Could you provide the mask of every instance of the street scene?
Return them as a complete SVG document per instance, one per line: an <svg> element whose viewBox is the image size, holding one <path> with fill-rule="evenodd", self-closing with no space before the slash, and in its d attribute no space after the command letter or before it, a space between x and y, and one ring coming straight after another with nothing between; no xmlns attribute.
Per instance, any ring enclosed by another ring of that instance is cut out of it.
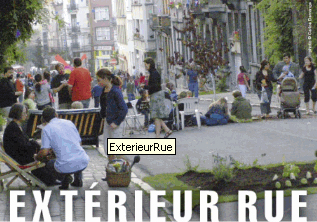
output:
<svg viewBox="0 0 317 222"><path fill-rule="evenodd" d="M296 1L252 0L21 0L5 1L0 9L0 143L0 221L305 221L317 221L317 139L315 135L317 128L316 92L317 84L317 0ZM149 138L158 145L173 148L176 154L161 155L159 151L110 153L108 139L116 139L124 144L129 138L139 144Z"/></svg>

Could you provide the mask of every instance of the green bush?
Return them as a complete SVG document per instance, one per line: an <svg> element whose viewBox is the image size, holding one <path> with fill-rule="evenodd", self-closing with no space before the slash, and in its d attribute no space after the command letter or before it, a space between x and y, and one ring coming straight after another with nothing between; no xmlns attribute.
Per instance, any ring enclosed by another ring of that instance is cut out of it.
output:
<svg viewBox="0 0 317 222"><path fill-rule="evenodd" d="M297 177L299 172L300 172L300 171L299 167L294 164L287 164L284 166L283 173L283 177L289 177L292 172L296 178Z"/></svg>
<svg viewBox="0 0 317 222"><path fill-rule="evenodd" d="M222 158L219 161L216 165L212 170L216 180L219 181L223 180L227 182L231 181L234 175L233 169L229 163L228 165L226 160Z"/></svg>

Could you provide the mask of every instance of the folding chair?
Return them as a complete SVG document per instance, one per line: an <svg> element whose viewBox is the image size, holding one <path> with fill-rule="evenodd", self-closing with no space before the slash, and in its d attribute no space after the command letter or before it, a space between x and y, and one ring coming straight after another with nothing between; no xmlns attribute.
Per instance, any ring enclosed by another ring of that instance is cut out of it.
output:
<svg viewBox="0 0 317 222"><path fill-rule="evenodd" d="M45 166L45 163L35 162L25 165L20 165L2 150L1 146L0 149L0 163L2 162L6 164L10 169L9 171L1 173L1 165L0 168L0 192L6 188L7 188L18 178L20 178L26 185L30 187L33 185L38 185L40 188L45 189L48 187L41 181L31 173L31 171ZM6 179L10 178L13 177L9 182L4 185L4 184L3 180Z"/></svg>
<svg viewBox="0 0 317 222"><path fill-rule="evenodd" d="M178 100L178 104L184 104L184 111L179 111L179 112L181 115L182 129L186 128L185 127L185 115L196 115L197 123L199 129L201 127L200 114L198 110L198 105L199 99L197 98L185 98L183 99Z"/></svg>
<svg viewBox="0 0 317 222"><path fill-rule="evenodd" d="M134 130L136 130L140 132L141 134L145 134L145 132L142 125L140 121L140 119L142 116L142 114L138 114L136 107L137 101L138 101L137 99L135 100L130 101L131 106L129 107L128 105L128 113L125 119L123 133L123 135L126 135L126 132L128 129L131 130L129 134L134 134ZM128 122L132 121L132 124Z"/></svg>

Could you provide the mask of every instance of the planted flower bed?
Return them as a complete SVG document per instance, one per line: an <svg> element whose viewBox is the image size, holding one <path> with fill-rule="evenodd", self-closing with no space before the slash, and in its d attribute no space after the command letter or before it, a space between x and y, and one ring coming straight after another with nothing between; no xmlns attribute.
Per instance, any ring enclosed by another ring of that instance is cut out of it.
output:
<svg viewBox="0 0 317 222"><path fill-rule="evenodd" d="M230 180L226 179L222 179L218 180L213 173L205 172L207 173L202 172L190 171L176 177L186 184L201 190L211 190L215 191L220 195L234 195L238 194L238 190L251 190L257 192L268 190L288 189L292 188L292 189L304 187L313 187L317 186L317 174L314 168L316 163L308 163L306 164L301 164L297 165L300 171L295 179L290 179L290 177L283 177L283 171L285 167L283 165L270 168L258 167L253 167L242 169L238 169L236 168L232 169L232 177ZM307 179L307 171L311 175Z"/></svg>

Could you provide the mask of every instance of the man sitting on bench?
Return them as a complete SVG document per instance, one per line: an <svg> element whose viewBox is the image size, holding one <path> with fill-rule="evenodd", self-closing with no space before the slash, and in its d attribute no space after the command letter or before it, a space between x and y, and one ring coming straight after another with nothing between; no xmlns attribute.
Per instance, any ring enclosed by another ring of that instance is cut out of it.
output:
<svg viewBox="0 0 317 222"><path fill-rule="evenodd" d="M89 158L85 151L81 146L81 139L77 129L73 123L69 120L59 119L54 108L50 107L46 107L43 111L42 118L43 124L45 125L42 131L42 147L39 153L34 157L38 160L41 160L49 155L51 149L54 151L56 158L48 161L46 167L56 174L62 181L62 186L58 187L61 189L68 189L70 182L72 186L79 187L83 187L82 176L82 171L88 166ZM72 183L73 179L71 174L74 174L74 182Z"/></svg>

